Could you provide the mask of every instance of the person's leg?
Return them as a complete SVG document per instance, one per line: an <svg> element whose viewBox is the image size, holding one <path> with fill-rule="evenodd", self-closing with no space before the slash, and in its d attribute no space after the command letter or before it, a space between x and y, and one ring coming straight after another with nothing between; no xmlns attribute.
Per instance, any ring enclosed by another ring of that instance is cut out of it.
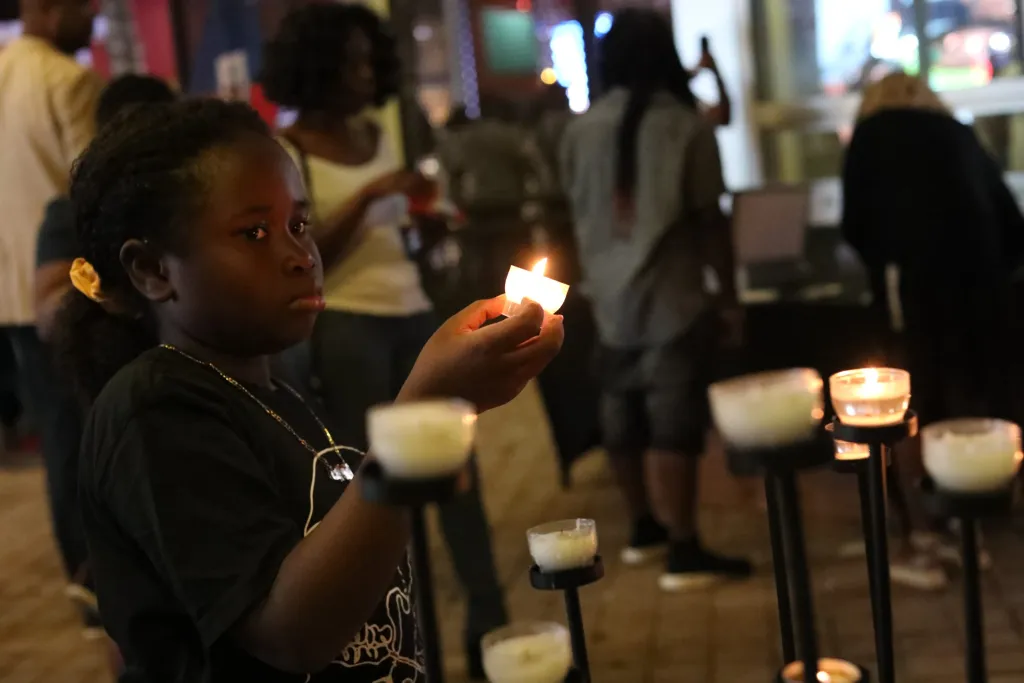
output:
<svg viewBox="0 0 1024 683"><path fill-rule="evenodd" d="M711 421L707 394L712 356L717 342L717 329L712 318L703 318L695 322L684 337L671 344L648 350L642 362L648 385L644 395L650 434L650 447L645 457L647 489L655 516L667 529L670 541L665 573L659 579L659 586L665 591L676 591L699 587L723 578L747 578L752 572L751 564L745 560L717 555L704 548L699 538L698 509L699 459L703 454Z"/></svg>
<svg viewBox="0 0 1024 683"><path fill-rule="evenodd" d="M480 638L488 632L507 623L508 615L493 556L489 525L480 492L479 473L474 457L471 463L474 484L468 492L438 507L442 531L457 575L467 598L467 613L465 636L471 676L482 677L482 662L479 646ZM410 372L422 348L438 326L432 314L423 314L406 319L403 324L404 331L395 358L395 381L391 392L396 395Z"/></svg>
<svg viewBox="0 0 1024 683"><path fill-rule="evenodd" d="M600 410L603 445L608 453L617 484L625 502L631 525L631 536L627 546L621 550L621 560L625 565L638 566L663 557L667 549L668 533L652 514L645 477L644 454L649 443L649 432L643 394L637 390L619 391L607 389L602 393Z"/></svg>

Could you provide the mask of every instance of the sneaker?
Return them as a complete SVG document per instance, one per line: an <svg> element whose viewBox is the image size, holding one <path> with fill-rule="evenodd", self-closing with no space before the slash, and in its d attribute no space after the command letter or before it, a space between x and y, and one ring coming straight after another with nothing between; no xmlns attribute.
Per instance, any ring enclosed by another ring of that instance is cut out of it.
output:
<svg viewBox="0 0 1024 683"><path fill-rule="evenodd" d="M638 566L646 564L664 557L668 548L668 531L650 515L646 515L635 522L629 545L622 550L620 558L623 564L630 566Z"/></svg>
<svg viewBox="0 0 1024 683"><path fill-rule="evenodd" d="M932 553L913 550L910 554L895 557L890 559L890 578L893 583L924 591L937 591L946 588L949 583L949 577L936 556Z"/></svg>
<svg viewBox="0 0 1024 683"><path fill-rule="evenodd" d="M737 580L749 578L752 573L752 564L744 559L719 556L703 548L697 540L693 541L672 543L669 548L665 572L659 577L658 586L666 592L677 592L707 587L723 580Z"/></svg>
<svg viewBox="0 0 1024 683"><path fill-rule="evenodd" d="M910 538L911 545L917 550L923 552L930 552L943 562L962 569L963 563L958 531L952 526L948 535L931 533L913 533ZM978 555L979 567L983 572L992 568L992 557L984 547L982 535L979 529L978 534Z"/></svg>

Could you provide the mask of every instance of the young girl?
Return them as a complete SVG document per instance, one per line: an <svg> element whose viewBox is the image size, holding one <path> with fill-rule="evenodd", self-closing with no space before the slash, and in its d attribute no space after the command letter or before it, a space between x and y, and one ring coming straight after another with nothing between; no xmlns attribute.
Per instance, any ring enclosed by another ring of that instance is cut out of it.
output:
<svg viewBox="0 0 1024 683"><path fill-rule="evenodd" d="M308 207L300 173L254 112L246 106L210 100L164 105L131 112L105 128L76 165L71 192L84 257L71 270L76 289L59 322L62 351L93 406L83 442L80 478L83 512L104 622L122 650L128 667L143 681L424 682L406 549L409 522L405 511L368 503L360 496L358 473L352 483L333 478L329 466L345 461L358 470L359 458L335 442L318 414L287 386L271 378L268 358L308 337L323 304L320 256L306 229ZM434 396L462 396L485 410L510 400L556 354L562 339L561 320L532 307L525 315L481 327L501 311L501 300L476 303L447 322L428 342L397 400L408 401Z"/></svg>

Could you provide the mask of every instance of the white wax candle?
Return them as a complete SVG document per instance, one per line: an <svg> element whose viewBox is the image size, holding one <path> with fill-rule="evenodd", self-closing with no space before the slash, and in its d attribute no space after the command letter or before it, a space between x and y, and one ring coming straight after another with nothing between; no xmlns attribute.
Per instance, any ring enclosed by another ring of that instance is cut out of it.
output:
<svg viewBox="0 0 1024 683"><path fill-rule="evenodd" d="M992 491L1007 486L1016 474L1021 464L1021 434L1019 426L1006 421L991 419L963 419L936 423L922 429L922 445L925 468L938 486L951 491L970 492Z"/></svg>
<svg viewBox="0 0 1024 683"><path fill-rule="evenodd" d="M560 631L514 636L485 647L483 654L484 669L490 683L563 683L571 667L572 661L571 649L567 631Z"/></svg>
<svg viewBox="0 0 1024 683"><path fill-rule="evenodd" d="M506 281L505 292L506 296L505 315L510 316L515 314L525 298L540 304L547 314L554 314L560 309L564 302L569 289L568 285L543 276L548 262L545 257L537 263L531 272L511 265Z"/></svg>
<svg viewBox="0 0 1024 683"><path fill-rule="evenodd" d="M438 476L454 473L464 466L470 454L474 440L477 415L474 407L465 401L451 399L379 406L367 412L367 423L371 454L377 459L388 474L396 477L415 478Z"/></svg>
<svg viewBox="0 0 1024 683"><path fill-rule="evenodd" d="M906 371L892 368L867 368L837 373L830 378L830 391L833 408L842 423L857 426L879 426L897 424L903 421L910 402L910 375Z"/></svg>
<svg viewBox="0 0 1024 683"><path fill-rule="evenodd" d="M823 658L818 660L818 670L814 680L818 683L857 683L862 680L859 669L851 663L844 660L832 658ZM792 662L784 668L781 678L786 683L805 683L803 662Z"/></svg>
<svg viewBox="0 0 1024 683"><path fill-rule="evenodd" d="M553 572L584 567L593 564L598 548L598 543L595 523L588 519L575 519L549 523L532 528L527 533L529 550L534 561L543 572Z"/></svg>
<svg viewBox="0 0 1024 683"><path fill-rule="evenodd" d="M795 369L783 371L753 374L720 382L710 386L709 395L715 425L728 444L741 448L773 447L794 444L812 439L816 433L823 415L823 381L818 373L809 369Z"/></svg>

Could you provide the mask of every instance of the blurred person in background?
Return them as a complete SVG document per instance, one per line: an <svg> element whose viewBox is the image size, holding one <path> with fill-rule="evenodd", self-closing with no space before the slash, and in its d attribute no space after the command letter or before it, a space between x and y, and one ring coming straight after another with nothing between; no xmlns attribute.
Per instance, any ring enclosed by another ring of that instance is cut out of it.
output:
<svg viewBox="0 0 1024 683"><path fill-rule="evenodd" d="M79 509L78 486L78 454L83 426L83 409L69 383L51 361L51 347L56 316L72 286L69 276L72 262L84 252L79 242L74 217L75 209L69 197L62 195L48 204L37 244L35 302L38 335L45 346L44 352L33 356L30 371L36 382L42 399L40 413L44 436L43 443L49 496L54 532L71 582L67 590L68 595L82 612L89 634L102 635L101 626ZM164 81L153 77L129 75L113 80L99 96L95 119L98 128L105 126L124 110L140 105L173 101L176 95Z"/></svg>
<svg viewBox="0 0 1024 683"><path fill-rule="evenodd" d="M262 81L268 97L281 106L298 110L295 124L280 132L283 143L303 172L314 215L312 232L324 261L326 311L319 316L310 346L294 349L287 357L289 368L316 391L342 430L339 441L366 450L365 412L369 407L395 399L422 347L437 327L432 305L422 287L418 269L407 253L402 232L408 224L409 197L420 198L436 190L423 176L402 169L401 162L385 132L367 113L397 94L398 65L394 39L378 16L359 4L312 4L290 12L266 49ZM478 488L439 509L442 529L468 601L465 641L470 672L476 678L483 678L479 640L486 632L507 622L507 614L492 555L489 528Z"/></svg>
<svg viewBox="0 0 1024 683"><path fill-rule="evenodd" d="M670 592L698 587L720 578L745 578L751 574L750 562L710 553L701 543L697 526L698 464L710 424L707 391L711 362L724 327L730 343L738 343L742 320L735 296L731 234L719 203L725 188L713 125L702 116L677 53L670 25L657 12L631 9L620 12L599 47L602 82L609 91L567 129L562 150L562 175L572 204L586 291L594 307L600 343L603 437L631 516L632 536L621 558L630 565L668 554L659 585ZM717 306L704 291L703 267L712 266L723 288Z"/></svg>
<svg viewBox="0 0 1024 683"><path fill-rule="evenodd" d="M73 55L90 44L94 14L91 0L21 0L19 7L23 33L0 52L0 217L0 334L7 336L14 355L13 374L1 382L6 403L11 403L11 390L16 391L29 417L37 420L42 397L37 396L39 379L31 375L32 361L45 352L35 330L36 318L33 293L36 239L48 201L66 192L71 164L94 136L96 99L102 86L99 76L75 62ZM10 415L5 415L5 441L16 441ZM11 364L3 364L0 372L12 373Z"/></svg>
<svg viewBox="0 0 1024 683"><path fill-rule="evenodd" d="M913 387L912 407L918 412L922 425L957 417L1009 417L1010 399L1008 383L1011 276L1024 254L1024 219L993 158L984 150L973 131L953 118L938 96L922 80L897 72L866 88L843 168L843 237L858 251L868 270L874 301L897 335L892 364L910 370ZM919 439L907 442L893 459L909 523L902 546L892 557L892 580L924 590L942 588L949 582L943 563L961 559L944 520L929 519L913 489L923 474Z"/></svg>

